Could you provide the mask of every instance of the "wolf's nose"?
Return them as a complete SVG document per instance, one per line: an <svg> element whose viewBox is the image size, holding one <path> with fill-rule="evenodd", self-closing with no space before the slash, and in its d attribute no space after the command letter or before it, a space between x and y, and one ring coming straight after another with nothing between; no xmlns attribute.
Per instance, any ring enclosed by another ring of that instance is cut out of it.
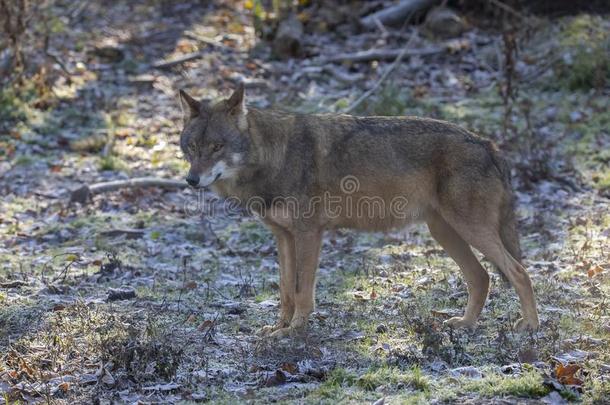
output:
<svg viewBox="0 0 610 405"><path fill-rule="evenodd" d="M190 186L194 187L198 185L199 181L199 176L188 174L186 178L186 181Z"/></svg>

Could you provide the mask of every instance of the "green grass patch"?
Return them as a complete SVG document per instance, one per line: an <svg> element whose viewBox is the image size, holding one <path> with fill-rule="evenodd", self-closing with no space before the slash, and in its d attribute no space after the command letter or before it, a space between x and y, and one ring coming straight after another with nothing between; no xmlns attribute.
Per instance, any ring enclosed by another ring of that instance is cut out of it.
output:
<svg viewBox="0 0 610 405"><path fill-rule="evenodd" d="M360 115L372 115L385 116L404 115L408 108L415 106L416 102L413 98L410 91L406 91L402 88L390 85L385 85L379 93L378 96L369 101L365 101L360 107L356 109L356 113Z"/></svg>
<svg viewBox="0 0 610 405"><path fill-rule="evenodd" d="M560 51L563 57L557 67L557 76L563 79L555 82L570 90L587 90L593 88L601 88L610 83L610 36L608 27L602 17L583 14L572 19L560 33Z"/></svg>
<svg viewBox="0 0 610 405"><path fill-rule="evenodd" d="M598 375L597 378L592 378L587 381L585 387L585 393L583 397L583 403L588 404L602 404L607 403L608 398L610 398L610 380L602 380Z"/></svg>
<svg viewBox="0 0 610 405"><path fill-rule="evenodd" d="M593 181L594 187L602 193L610 193L610 170L608 169L593 175Z"/></svg>
<svg viewBox="0 0 610 405"><path fill-rule="evenodd" d="M251 220L253 221L245 221L241 223L239 228L240 234L240 243L249 245L252 244L262 244L269 240L271 236L270 232L258 221Z"/></svg>
<svg viewBox="0 0 610 405"><path fill-rule="evenodd" d="M482 379L463 381L460 390L467 392L476 392L486 397L505 396L511 395L521 397L529 397L538 398L544 396L549 393L549 388L543 385L543 377L537 371L529 370L518 376L506 376L498 374L489 374Z"/></svg>
<svg viewBox="0 0 610 405"><path fill-rule="evenodd" d="M373 391L382 386L386 386L393 391L406 389L420 391L414 396L401 397L401 403L418 403L424 398L429 398L431 383L417 366L405 371L395 367L382 365L372 367L359 377L354 371L339 367L331 371L324 382L306 398L310 401L317 401L325 403L350 402L358 399L363 400Z"/></svg>
<svg viewBox="0 0 610 405"><path fill-rule="evenodd" d="M21 87L15 86L7 86L0 91L0 122L8 125L11 122L22 120L26 120L29 114L30 109L29 104L35 100L36 96L36 92L33 86L25 86Z"/></svg>
<svg viewBox="0 0 610 405"><path fill-rule="evenodd" d="M346 390L353 386L357 380L357 376L353 372L340 367L334 369L327 375L326 379L318 388L311 392L307 399L312 403L336 403L346 396Z"/></svg>
<svg viewBox="0 0 610 405"><path fill-rule="evenodd" d="M120 158L116 156L110 155L106 155L108 156L101 157L98 164L99 170L104 171L123 171L128 169L128 165Z"/></svg>
<svg viewBox="0 0 610 405"><path fill-rule="evenodd" d="M420 369L415 365L411 370L405 372L395 367L386 367L374 368L358 378L356 381L356 385L366 390L374 390L383 385L401 385L421 391L427 392L430 388L430 382L422 373Z"/></svg>

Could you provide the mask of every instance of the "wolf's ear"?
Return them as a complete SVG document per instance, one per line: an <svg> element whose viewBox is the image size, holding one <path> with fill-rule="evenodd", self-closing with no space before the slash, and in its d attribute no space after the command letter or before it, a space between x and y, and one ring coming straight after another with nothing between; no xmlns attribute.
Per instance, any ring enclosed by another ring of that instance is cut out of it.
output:
<svg viewBox="0 0 610 405"><path fill-rule="evenodd" d="M186 122L187 119L191 119L200 115L201 111L201 102L197 101L183 90L181 89L179 92L183 114Z"/></svg>
<svg viewBox="0 0 610 405"><path fill-rule="evenodd" d="M241 82L231 96L227 101L227 105L229 109L229 111L235 114L246 114L245 97L245 90L243 82Z"/></svg>

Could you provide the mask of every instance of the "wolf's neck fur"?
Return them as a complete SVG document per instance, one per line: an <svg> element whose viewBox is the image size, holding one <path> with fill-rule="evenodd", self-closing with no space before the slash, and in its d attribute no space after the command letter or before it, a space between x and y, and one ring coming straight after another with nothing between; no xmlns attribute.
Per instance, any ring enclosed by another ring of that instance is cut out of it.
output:
<svg viewBox="0 0 610 405"><path fill-rule="evenodd" d="M247 134L249 141L248 149L244 158L246 164L238 172L234 178L219 182L213 187L214 191L223 197L236 197L243 201L253 197L261 197L266 200L281 194L290 192L282 187L278 187L278 176L290 177L294 173L286 173L286 170L290 170L290 164L287 160L287 154L290 136L294 136L294 123L296 115L284 112L272 110L261 110L253 108L248 108L247 117Z"/></svg>
<svg viewBox="0 0 610 405"><path fill-rule="evenodd" d="M289 137L293 136L295 115L279 111L250 109L247 116L248 126L248 133L251 144L250 149L251 156L249 162L260 168L264 168L267 173L275 176L284 165L287 153L287 148Z"/></svg>

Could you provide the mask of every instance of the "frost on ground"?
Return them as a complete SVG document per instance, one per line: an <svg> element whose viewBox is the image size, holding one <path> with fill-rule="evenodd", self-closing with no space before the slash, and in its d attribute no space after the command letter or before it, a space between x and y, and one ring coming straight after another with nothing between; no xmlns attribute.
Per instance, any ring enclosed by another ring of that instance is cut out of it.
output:
<svg viewBox="0 0 610 405"><path fill-rule="evenodd" d="M518 335L510 328L518 314L517 297L492 271L493 286L479 325L474 331L451 330L442 321L460 314L468 295L456 266L420 225L392 234L363 234L342 230L327 233L318 276L317 308L305 338L273 341L256 336L256 329L275 320L279 300L276 249L270 234L254 219L224 212L221 200L189 190L129 189L96 196L89 204L67 204L71 191L83 184L141 176L182 179L186 170L177 146L181 115L175 89L186 88L201 97L215 98L228 94L236 82L245 78L250 101L260 107L280 106L301 112L341 112L377 81L390 63L325 63L329 56L378 47L398 48L412 33L342 35L343 30L321 30L305 35L304 57L282 61L269 58L270 48L256 40L250 13L241 2L183 2L167 12L144 0L134 5L118 1L106 11L90 4L79 19L58 31L52 40L72 74L54 84L55 103L47 107L20 106L21 120L0 134L0 393L0 402L158 402L207 401L218 403L285 401L299 403L374 402L383 398L388 403L561 403L574 400L604 404L610 397L610 257L609 87L586 89L588 61L580 44L608 41L609 19L588 15L536 20L516 66L520 78L509 115L502 99L501 34L475 27L451 41L432 39L416 29L413 48L445 47L443 52L406 58L381 87L358 107L356 114L420 114L454 121L496 141L512 161L525 262L535 284L542 324L538 333ZM165 68L153 67L198 50L206 50L202 57Z"/></svg>

